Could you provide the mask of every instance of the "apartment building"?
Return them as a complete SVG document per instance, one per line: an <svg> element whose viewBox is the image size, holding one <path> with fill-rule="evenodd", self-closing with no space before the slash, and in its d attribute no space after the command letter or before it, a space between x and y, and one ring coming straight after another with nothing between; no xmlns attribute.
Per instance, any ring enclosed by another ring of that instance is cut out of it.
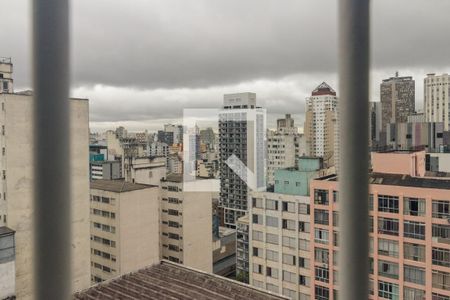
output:
<svg viewBox="0 0 450 300"><path fill-rule="evenodd" d="M448 74L437 75L431 72L424 80L424 110L425 118L427 122L444 122L444 130L446 131L450 130L450 75Z"/></svg>
<svg viewBox="0 0 450 300"><path fill-rule="evenodd" d="M133 157L125 158L124 169L125 180L129 182L152 185L159 185L160 181L166 174L166 166L167 160L163 157L151 157L146 156L142 157Z"/></svg>
<svg viewBox="0 0 450 300"><path fill-rule="evenodd" d="M247 205L248 187L246 181L250 181L256 190L264 190L266 186L265 173L265 153L266 149L265 144L265 112L260 108L256 107L256 94L252 93L240 93L236 94L228 94L224 95L223 109L219 112L219 142L220 202L224 209L224 214L225 226L232 228L236 228L236 223L239 218L246 214L247 210ZM228 165L227 160L234 156L241 161L241 165L235 165L236 169L232 170ZM253 176L247 173L247 169L255 175Z"/></svg>
<svg viewBox="0 0 450 300"><path fill-rule="evenodd" d="M339 155L338 154L339 149L338 144L338 98L335 91L327 83L323 82L316 89L312 91L311 96L306 98L306 106L304 132L307 151L307 155L318 157L322 157L325 165L329 167L337 165Z"/></svg>
<svg viewBox="0 0 450 300"><path fill-rule="evenodd" d="M386 131L386 126L390 123L402 123L407 122L408 116L415 113L415 82L411 76L403 77L399 77L397 72L395 76L387 79L384 79L380 85L380 97L382 117L381 118L381 133L382 145L385 138L384 134Z"/></svg>
<svg viewBox="0 0 450 300"><path fill-rule="evenodd" d="M236 279L240 281L245 283L249 283L249 274L250 270L249 259L250 252L249 251L249 233L250 227L249 220L249 216L248 214L239 218L237 222L236 231Z"/></svg>
<svg viewBox="0 0 450 300"><path fill-rule="evenodd" d="M147 266L159 261L159 204L158 197L159 191L157 186L138 184L117 180L95 180L90 183L90 233L91 283L98 283Z"/></svg>
<svg viewBox="0 0 450 300"><path fill-rule="evenodd" d="M160 198L161 220L160 226L161 238L161 256L162 258L207 272L212 272L213 264L212 256L213 252L212 246L213 242L212 235L212 204L213 192L184 191L183 174L169 174L161 181L160 192Z"/></svg>
<svg viewBox="0 0 450 300"><path fill-rule="evenodd" d="M0 226L6 226L15 232L16 257L15 255L16 297L20 299L29 299L33 296L34 286L33 260L33 239L34 235L33 212L34 191L33 184L34 180L33 163L33 125L31 121L33 117L33 107L34 99L31 91L17 93L0 93L0 142L1 146L0 165L1 174L0 195ZM70 124L71 174L71 206L72 218L71 222L72 234L72 286L73 290L85 288L90 285L89 272L90 268L89 241L89 204L86 200L89 196L89 107L87 99L77 99L71 98L69 102Z"/></svg>
<svg viewBox="0 0 450 300"><path fill-rule="evenodd" d="M310 293L312 279L310 273L311 256L310 251L310 211L309 182L319 174L322 163L321 158L299 158L299 167L294 170L286 169L277 171L275 177L275 192L251 192L252 204L249 215L251 219L249 223L249 246L250 284L276 293L280 293L292 299L299 299L303 300L310 299Z"/></svg>
<svg viewBox="0 0 450 300"><path fill-rule="evenodd" d="M291 167L294 167L296 162L296 156L298 149L297 145L298 131L290 114L287 114L285 118L277 120L277 131L268 131L267 140L267 175L266 177L268 186L273 186L274 182L274 174L275 170Z"/></svg>
<svg viewBox="0 0 450 300"><path fill-rule="evenodd" d="M121 166L121 162L119 161L90 161L89 165L90 169L90 179L93 180L103 179L106 180L113 180L117 179L122 178Z"/></svg>
<svg viewBox="0 0 450 300"><path fill-rule="evenodd" d="M412 150L421 148L431 152L436 152L446 145L444 139L444 123L428 122L415 122L411 123L391 123L387 125L386 139L386 143L390 150Z"/></svg>
<svg viewBox="0 0 450 300"><path fill-rule="evenodd" d="M450 298L450 178L433 178L425 177L425 152L399 151L382 153L372 153L372 171L370 175L368 200L369 205L370 267L369 299L423 299L444 300ZM311 213L310 217L311 229L310 235L311 247L310 259L312 263L310 272L311 282L311 299L338 299L339 289L339 269L337 265L337 257L339 253L339 209L338 184L336 175L330 175L311 181Z"/></svg>

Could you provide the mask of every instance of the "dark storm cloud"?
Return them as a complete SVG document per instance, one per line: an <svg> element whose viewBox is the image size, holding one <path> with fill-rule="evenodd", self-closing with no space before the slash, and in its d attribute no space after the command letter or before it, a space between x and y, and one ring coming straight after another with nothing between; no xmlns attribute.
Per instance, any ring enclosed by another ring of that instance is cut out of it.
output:
<svg viewBox="0 0 450 300"><path fill-rule="evenodd" d="M273 114L293 113L300 114L304 111L304 99L316 85L325 80L331 83L340 94L336 83L337 53L337 0L118 0L72 0L72 77L74 96L90 98L91 121L100 122L159 120L182 117L182 108L207 107L220 107L223 93L251 91L257 93L259 105L266 107ZM403 75L412 75L416 77L417 100L421 102L420 84L425 73L432 72L449 72L450 62L448 58L450 21L450 0L372 0L372 64L373 70L371 100L377 100L379 81L399 69ZM28 0L4 0L0 12L0 56L13 56L16 88L30 88L30 9Z"/></svg>

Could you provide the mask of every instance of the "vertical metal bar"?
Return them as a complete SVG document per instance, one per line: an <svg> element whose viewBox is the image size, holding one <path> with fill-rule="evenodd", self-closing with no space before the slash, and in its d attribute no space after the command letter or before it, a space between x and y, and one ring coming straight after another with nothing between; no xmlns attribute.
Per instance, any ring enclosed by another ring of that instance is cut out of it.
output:
<svg viewBox="0 0 450 300"><path fill-rule="evenodd" d="M35 275L35 291L37 299L69 299L71 290L70 285L70 250L71 232L70 227L71 221L70 207L71 203L70 180L69 92L69 0L34 0L32 9L33 25L33 70L34 92L34 148L35 216L35 247L34 251Z"/></svg>
<svg viewBox="0 0 450 300"><path fill-rule="evenodd" d="M369 245L368 230L368 142L369 70L369 46L370 40L369 23L370 7L369 0L339 0L339 66L340 102L339 106L340 122L340 164L339 168L340 202L340 250L339 255L340 289L340 299L353 300L368 299L368 271L369 267L368 250Z"/></svg>

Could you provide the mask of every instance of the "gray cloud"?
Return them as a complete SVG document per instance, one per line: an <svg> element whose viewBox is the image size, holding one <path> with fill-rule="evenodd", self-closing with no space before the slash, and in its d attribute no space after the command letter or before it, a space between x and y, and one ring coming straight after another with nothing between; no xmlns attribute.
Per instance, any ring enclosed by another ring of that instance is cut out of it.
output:
<svg viewBox="0 0 450 300"><path fill-rule="evenodd" d="M91 99L91 121L105 123L133 120L140 123L181 117L181 108L196 107L220 107L223 92L256 91L261 105L266 106L271 113L278 114L289 112L301 115L304 108L304 99L315 86L324 80L329 81L339 92L336 81L337 55L337 0L197 0L193 1L179 0L94 0L72 0L72 67L74 95ZM400 69L402 74L416 76L417 102L421 101L421 82L425 73L450 71L450 62L447 58L450 42L448 38L450 1L446 0L378 0L372 2L372 62L373 70L371 100L378 99L378 81ZM1 27L8 29L0 31L0 56L10 56L14 59L16 88L30 88L30 14L29 0L4 0L0 12Z"/></svg>

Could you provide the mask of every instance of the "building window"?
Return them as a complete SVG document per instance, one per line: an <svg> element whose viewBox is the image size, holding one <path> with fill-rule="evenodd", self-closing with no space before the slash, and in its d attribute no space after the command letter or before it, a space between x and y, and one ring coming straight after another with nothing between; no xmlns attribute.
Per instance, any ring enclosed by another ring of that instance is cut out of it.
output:
<svg viewBox="0 0 450 300"><path fill-rule="evenodd" d="M271 244L275 244L277 245L279 244L278 235L269 233L266 233L266 242Z"/></svg>
<svg viewBox="0 0 450 300"><path fill-rule="evenodd" d="M296 274L288 271L286 271L284 269L283 274L283 281L291 282L292 283L296 283Z"/></svg>
<svg viewBox="0 0 450 300"><path fill-rule="evenodd" d="M406 265L404 265L404 279L405 281L423 285L425 285L425 270L426 269L417 267Z"/></svg>
<svg viewBox="0 0 450 300"><path fill-rule="evenodd" d="M450 221L450 201L440 200L433 200L432 203L432 217L434 218L449 219Z"/></svg>
<svg viewBox="0 0 450 300"><path fill-rule="evenodd" d="M433 247L432 250L432 261L433 265L438 265L448 267L450 267L450 249L437 248Z"/></svg>
<svg viewBox="0 0 450 300"><path fill-rule="evenodd" d="M399 211L399 198L396 196L382 195L378 195L378 211L383 212L394 213L398 213Z"/></svg>
<svg viewBox="0 0 450 300"><path fill-rule="evenodd" d="M338 202L339 198L339 192L337 191L333 191L333 202L336 203Z"/></svg>
<svg viewBox="0 0 450 300"><path fill-rule="evenodd" d="M388 261L379 260L378 263L378 275L396 279L398 279L399 275L399 268L397 263L388 262Z"/></svg>
<svg viewBox="0 0 450 300"><path fill-rule="evenodd" d="M337 211L333 211L333 225L334 227L338 227L339 221L339 213Z"/></svg>
<svg viewBox="0 0 450 300"><path fill-rule="evenodd" d="M315 204L324 205L328 205L329 201L328 200L328 190L317 189L315 190L314 191L314 202Z"/></svg>
<svg viewBox="0 0 450 300"><path fill-rule="evenodd" d="M378 232L382 234L385 234L398 236L399 226L398 220L396 219L378 217Z"/></svg>
<svg viewBox="0 0 450 300"><path fill-rule="evenodd" d="M282 256L282 260L283 264L292 265L296 265L296 256L295 256L288 254L283 254Z"/></svg>
<svg viewBox="0 0 450 300"><path fill-rule="evenodd" d="M278 269L270 267L266 267L266 276L271 277L277 279L278 279Z"/></svg>
<svg viewBox="0 0 450 300"><path fill-rule="evenodd" d="M437 242L443 243L450 244L450 225L444 225L436 224L432 224L432 234L433 238L437 240Z"/></svg>
<svg viewBox="0 0 450 300"><path fill-rule="evenodd" d="M267 216L266 217L266 226L275 227L277 227L278 229L279 225L278 219L277 217Z"/></svg>
<svg viewBox="0 0 450 300"><path fill-rule="evenodd" d="M253 273L262 274L263 274L263 267L262 265L253 263Z"/></svg>
<svg viewBox="0 0 450 300"><path fill-rule="evenodd" d="M269 199L266 199L266 209L269 210L278 210L278 201Z"/></svg>
<svg viewBox="0 0 450 300"><path fill-rule="evenodd" d="M316 228L315 229L315 242L323 244L328 244L329 238L329 231L324 229Z"/></svg>
<svg viewBox="0 0 450 300"><path fill-rule="evenodd" d="M369 210L372 211L373 211L373 204L374 196L373 194L369 194Z"/></svg>
<svg viewBox="0 0 450 300"><path fill-rule="evenodd" d="M298 264L300 268L307 268L305 269L309 268L309 259L302 257L299 256L298 259L299 263Z"/></svg>
<svg viewBox="0 0 450 300"><path fill-rule="evenodd" d="M254 230L252 232L252 240L259 241L264 241L263 234L263 232Z"/></svg>
<svg viewBox="0 0 450 300"><path fill-rule="evenodd" d="M296 222L294 220L284 219L282 221L282 228L284 229L291 230L295 230L296 228Z"/></svg>
<svg viewBox="0 0 450 300"><path fill-rule="evenodd" d="M282 204L282 211L284 212L288 212L295 213L295 203L291 202L289 202L283 201Z"/></svg>
<svg viewBox="0 0 450 300"><path fill-rule="evenodd" d="M271 292L276 293L278 294L279 292L279 287L276 285L269 283L266 284L266 289Z"/></svg>
<svg viewBox="0 0 450 300"><path fill-rule="evenodd" d="M298 212L299 214L308 215L310 214L310 206L311 205L307 204L300 203L298 206L299 210Z"/></svg>
<svg viewBox="0 0 450 300"><path fill-rule="evenodd" d="M329 290L328 288L320 286L321 285L315 285L315 299L318 300L328 300L330 299Z"/></svg>
<svg viewBox="0 0 450 300"><path fill-rule="evenodd" d="M419 216L425 216L426 210L426 204L425 199L419 198L414 198L404 197L404 214L406 215Z"/></svg>
<svg viewBox="0 0 450 300"><path fill-rule="evenodd" d="M378 281L378 296L387 299L391 299L395 300L399 299L399 288L397 284L382 281Z"/></svg>
<svg viewBox="0 0 450 300"><path fill-rule="evenodd" d="M406 259L421 262L425 262L425 247L424 245L409 243L404 243L404 259Z"/></svg>
<svg viewBox="0 0 450 300"><path fill-rule="evenodd" d="M286 247L293 248L297 247L296 246L296 239L292 237L283 236L282 239L282 245Z"/></svg>
<svg viewBox="0 0 450 300"><path fill-rule="evenodd" d="M253 256L258 257L263 257L263 250L261 248L253 247Z"/></svg>
<svg viewBox="0 0 450 300"><path fill-rule="evenodd" d="M324 264L328 264L329 262L329 251L326 249L319 248L315 248L314 251L315 262L323 263Z"/></svg>
<svg viewBox="0 0 450 300"><path fill-rule="evenodd" d="M254 214L252 216L252 222L253 224L257 224L262 225L263 223L263 217L262 215Z"/></svg>
<svg viewBox="0 0 450 300"><path fill-rule="evenodd" d="M299 246L299 250L308 251L309 251L309 240L305 239L300 239L298 240Z"/></svg>
<svg viewBox="0 0 450 300"><path fill-rule="evenodd" d="M425 223L412 221L404 221L404 237L419 239L424 240L425 238Z"/></svg>
<svg viewBox="0 0 450 300"><path fill-rule="evenodd" d="M329 271L327 267L320 267L316 266L315 269L315 279L322 282L328 283L329 281Z"/></svg>
<svg viewBox="0 0 450 300"><path fill-rule="evenodd" d="M425 296L425 291L423 290L407 287L405 285L404 290L404 297L403 299L417 300L421 300L426 299Z"/></svg>
<svg viewBox="0 0 450 300"><path fill-rule="evenodd" d="M283 288L282 290L282 294L285 296L289 297L291 299L296 299L297 293L296 291L286 288Z"/></svg>
<svg viewBox="0 0 450 300"><path fill-rule="evenodd" d="M278 252L271 250L266 250L266 259L270 261L278 262Z"/></svg>
<svg viewBox="0 0 450 300"><path fill-rule="evenodd" d="M381 239L378 239L378 254L381 255L393 257L398 258L399 256L399 248L398 241L393 240L383 239L379 238Z"/></svg>
<svg viewBox="0 0 450 300"><path fill-rule="evenodd" d="M308 222L299 221L298 224L299 225L298 228L299 232L308 233L310 232L310 223Z"/></svg>
<svg viewBox="0 0 450 300"><path fill-rule="evenodd" d="M329 225L329 214L327 210L318 209L314 209L314 220L316 224Z"/></svg>
<svg viewBox="0 0 450 300"><path fill-rule="evenodd" d="M436 293L433 292L432 295L432 300L450 300L450 296L447 296Z"/></svg>
<svg viewBox="0 0 450 300"><path fill-rule="evenodd" d="M446 291L450 290L450 273L445 272L441 271L433 270L432 273L432 286L435 288L441 289Z"/></svg>
<svg viewBox="0 0 450 300"><path fill-rule="evenodd" d="M263 208L263 200L259 198L252 198L252 204L253 208Z"/></svg>

